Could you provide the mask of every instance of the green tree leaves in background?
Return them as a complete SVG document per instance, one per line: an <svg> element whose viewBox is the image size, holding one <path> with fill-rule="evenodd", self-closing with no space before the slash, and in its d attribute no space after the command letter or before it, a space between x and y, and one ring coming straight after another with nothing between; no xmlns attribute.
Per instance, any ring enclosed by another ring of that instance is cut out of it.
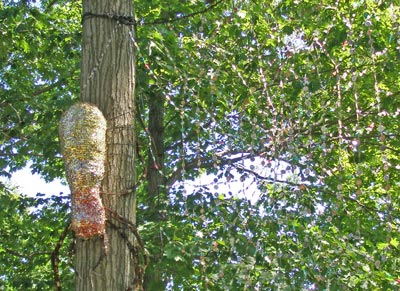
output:
<svg viewBox="0 0 400 291"><path fill-rule="evenodd" d="M0 279L0 286L2 290L52 290L55 283L53 269L51 265L51 259L57 243L62 232L69 222L69 197L63 196L44 198L39 195L35 198L28 197L16 194L14 190L3 187L0 192L1 212L0 221L1 225L0 268L1 272ZM68 236L60 252L64 254L59 263L59 275L64 283L64 288L72 290L72 280L71 263L70 236Z"/></svg>
<svg viewBox="0 0 400 291"><path fill-rule="evenodd" d="M400 8L396 1L311 1L136 1L137 38L131 42L137 49L137 119L138 226L150 256L149 277L159 278L149 290L397 290L399 274L399 126L400 104L399 87ZM56 130L60 114L78 98L81 18L80 4L73 1L2 1L0 5L0 91L0 165L2 175L8 175L31 161L33 170L49 180L63 175ZM4 188L2 192L1 231L7 234L0 244L0 284L7 290L51 290L54 282L49 254L30 256L36 253L52 251L67 223L68 203L63 199L35 199L11 194ZM162 177L157 195L147 194L148 162L159 148L164 149L163 165L154 165ZM159 110L163 115L162 146L155 144L150 125L154 117L148 101L156 94L163 96ZM68 265L69 235L61 250L60 273L64 290L72 290L73 271ZM195 178L212 173L211 182L201 183Z"/></svg>

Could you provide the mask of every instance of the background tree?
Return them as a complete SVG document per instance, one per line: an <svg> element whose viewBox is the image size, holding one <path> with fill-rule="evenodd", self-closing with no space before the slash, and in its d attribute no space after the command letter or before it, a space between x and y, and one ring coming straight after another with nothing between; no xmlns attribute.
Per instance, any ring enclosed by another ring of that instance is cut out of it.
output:
<svg viewBox="0 0 400 291"><path fill-rule="evenodd" d="M242 1L184 2L145 1L136 3L137 35L129 44L137 48L136 135L137 163L136 193L138 198L137 222L152 261L147 271L146 290L249 290L395 289L398 276L398 169L399 165L398 118L399 113L398 70L399 6L396 2L350 1L346 2L318 1ZM50 179L62 173L55 130L60 113L78 95L69 75L63 72L77 68L78 57L53 60L48 60L45 48L28 45L43 38L33 38L26 46L22 39L54 29L71 33L64 37L48 49L78 55L79 36L71 26L79 27L80 16L79 4L67 2L41 2L42 7L4 3L2 13L9 15L4 22L7 44L2 46L7 64L1 71L2 89L5 93L1 150L6 174L32 160L32 167ZM17 30L18 26L29 21L31 14L43 26L37 34ZM194 181L199 187L187 186L189 181L206 173L214 175L209 183ZM41 138L47 143L46 152L42 153ZM37 97L23 100L19 96ZM42 116L55 116L54 120Z"/></svg>

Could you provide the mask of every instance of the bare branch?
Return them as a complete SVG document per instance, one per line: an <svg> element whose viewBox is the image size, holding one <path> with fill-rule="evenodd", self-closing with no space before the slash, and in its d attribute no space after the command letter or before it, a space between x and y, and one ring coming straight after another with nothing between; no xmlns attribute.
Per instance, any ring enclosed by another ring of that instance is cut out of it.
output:
<svg viewBox="0 0 400 291"><path fill-rule="evenodd" d="M56 82L49 85L47 85L37 86L37 89L31 94L35 97L47 92L48 92L60 86L65 84L65 80L63 79L58 80L60 81L56 81Z"/></svg>
<svg viewBox="0 0 400 291"><path fill-rule="evenodd" d="M55 290L58 291L62 291L61 280L60 281L59 269L58 264L59 266L59 252L66 237L69 231L70 227L70 223L68 223L64 230L61 234L59 239L52 253L51 254L51 263L54 275L55 286Z"/></svg>
<svg viewBox="0 0 400 291"><path fill-rule="evenodd" d="M267 181L274 183L278 183L285 184L292 186L296 186L297 187L303 184L304 183L296 183L284 180L281 180L273 178L263 176L252 170L246 168L240 165L235 165L236 168L240 170L250 174L257 178L257 179Z"/></svg>
<svg viewBox="0 0 400 291"><path fill-rule="evenodd" d="M5 248L6 253L9 253L11 255L22 258L30 259L37 256L50 255L53 253L49 252L36 252L28 254L19 253L8 248Z"/></svg>
<svg viewBox="0 0 400 291"><path fill-rule="evenodd" d="M196 16L197 15L203 14L207 12L215 7L224 1L225 0L220 0L215 2L209 6L199 11L194 12L189 14L184 15L180 17L173 17L175 18L169 17L165 19L160 19L155 21L149 22L143 22L142 25L153 25L170 23L179 21ZM177 11L175 14L179 14Z"/></svg>

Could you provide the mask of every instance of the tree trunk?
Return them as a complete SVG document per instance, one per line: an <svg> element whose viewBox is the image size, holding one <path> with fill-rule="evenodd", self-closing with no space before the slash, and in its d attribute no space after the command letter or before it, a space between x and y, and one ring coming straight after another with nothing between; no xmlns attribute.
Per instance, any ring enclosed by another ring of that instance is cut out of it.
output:
<svg viewBox="0 0 400 291"><path fill-rule="evenodd" d="M78 239L76 243L76 255L75 260L76 274L75 278L76 291L111 291L137 290L133 285L136 274L134 262L136 250L132 230L126 222L135 223L136 215L136 197L132 190L135 182L135 157L134 146L135 142L134 123L135 69L134 48L131 39L134 30L132 25L121 23L109 15L127 16L132 17L134 13L133 0L83 0L83 34L81 76L81 100L94 104L102 111L107 121L105 175L102 183L101 196L106 212L107 224L105 238L99 237L86 240Z"/></svg>
<svg viewBox="0 0 400 291"><path fill-rule="evenodd" d="M148 152L147 169L147 173L146 177L147 181L147 196L149 200L149 215L152 220L157 221L165 218L166 213L162 212L163 207L166 203L166 199L165 178L163 174L164 162L164 105L165 97L161 92L155 91L151 91L148 95L149 116L148 125L148 129L151 141L151 145ZM159 268L162 253L151 253L151 261L148 270L145 275L144 280L144 291L161 290L165 290L165 285L161 276L161 271ZM151 240L155 244L161 244L161 238L157 235ZM163 247L160 245L160 250Z"/></svg>
<svg viewBox="0 0 400 291"><path fill-rule="evenodd" d="M165 190L163 187L165 183L165 179L162 173L164 164L164 95L160 92L150 92L148 97L149 113L148 129L151 141L151 146L148 153L147 170L147 190L150 208L154 211L165 198Z"/></svg>

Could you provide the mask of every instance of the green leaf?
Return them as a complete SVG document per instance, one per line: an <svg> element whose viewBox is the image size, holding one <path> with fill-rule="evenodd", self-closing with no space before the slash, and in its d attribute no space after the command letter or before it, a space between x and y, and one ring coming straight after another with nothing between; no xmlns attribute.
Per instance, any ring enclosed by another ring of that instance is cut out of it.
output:
<svg viewBox="0 0 400 291"><path fill-rule="evenodd" d="M389 244L387 243L378 243L377 246L378 251L379 250L383 250L388 248Z"/></svg>
<svg viewBox="0 0 400 291"><path fill-rule="evenodd" d="M392 238L390 241L390 245L396 248L398 248L399 244L399 240L396 238Z"/></svg>

